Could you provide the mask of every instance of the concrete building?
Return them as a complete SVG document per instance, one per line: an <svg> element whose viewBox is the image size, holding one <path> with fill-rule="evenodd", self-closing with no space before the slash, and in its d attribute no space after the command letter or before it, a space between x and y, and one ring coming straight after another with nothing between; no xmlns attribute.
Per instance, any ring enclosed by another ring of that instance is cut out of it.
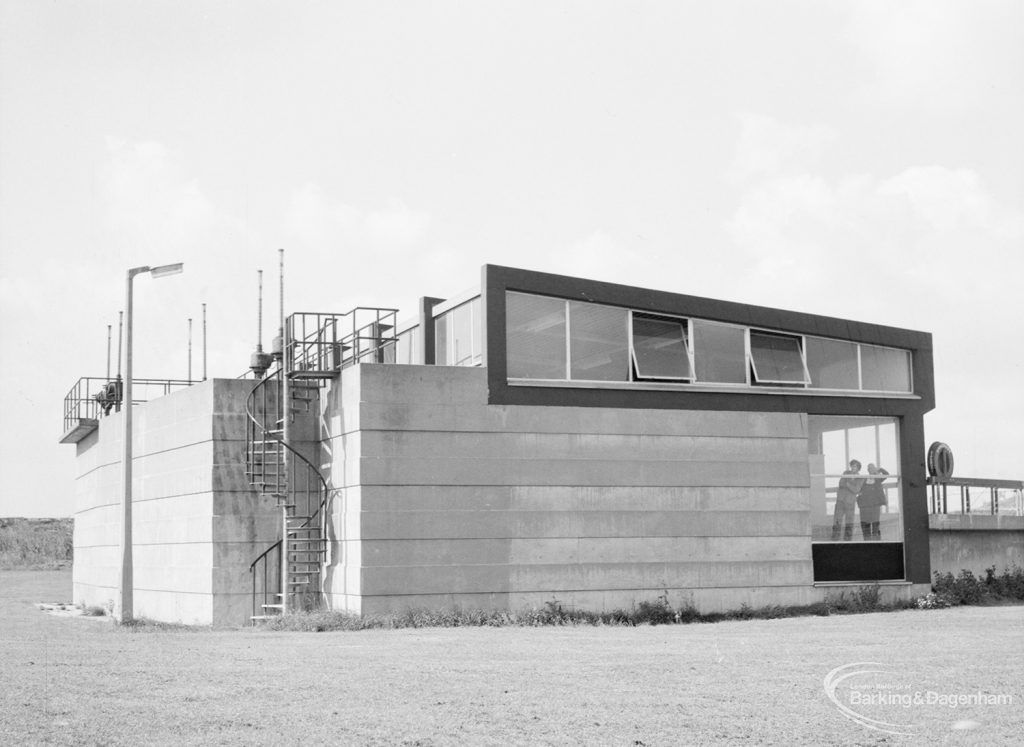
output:
<svg viewBox="0 0 1024 747"><path fill-rule="evenodd" d="M930 588L929 511L923 417L934 406L931 335L921 332L488 265L476 290L449 300L423 298L416 316L401 322L393 309L358 309L348 314L293 314L287 321L278 365L260 381L212 379L136 406L134 515L136 615L195 623L231 624L316 603L361 614L421 607L525 608L550 602L594 610L626 607L667 594L673 605L691 604L704 611L819 601L842 585L878 582L889 597L916 597ZM100 417L87 390L69 404L65 440L77 444L74 600L103 605L117 590L120 414ZM878 507L842 508L849 483L872 486ZM861 473L843 475L856 459Z"/></svg>

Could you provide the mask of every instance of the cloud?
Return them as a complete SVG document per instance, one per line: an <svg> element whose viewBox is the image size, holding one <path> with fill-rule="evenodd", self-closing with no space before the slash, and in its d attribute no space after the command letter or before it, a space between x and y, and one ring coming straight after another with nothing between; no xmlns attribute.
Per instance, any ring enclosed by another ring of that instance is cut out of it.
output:
<svg viewBox="0 0 1024 747"><path fill-rule="evenodd" d="M815 164L821 154L837 137L837 131L821 125L790 125L782 123L768 116L747 113L740 115L740 136L731 165L726 175L727 180L736 183L742 183L761 176L806 168Z"/></svg>
<svg viewBox="0 0 1024 747"><path fill-rule="evenodd" d="M293 193L287 210L286 225L295 236L310 246L323 250L351 249L357 251L370 248L392 250L416 246L426 239L431 222L429 212L413 210L399 201L381 209L367 210L331 198L316 184L307 184Z"/></svg>
<svg viewBox="0 0 1024 747"><path fill-rule="evenodd" d="M160 143L151 141L134 143L108 137L107 146L110 158L101 170L99 179L102 197L106 210L106 226L126 244L158 249L177 248L209 225L214 216L214 208L197 181L184 175L180 156Z"/></svg>
<svg viewBox="0 0 1024 747"><path fill-rule="evenodd" d="M977 173L967 169L949 169L934 165L925 167L912 167L891 178L883 180L877 187L879 195L890 197L903 197L908 201L916 217L924 224L940 232L966 229L982 231L1000 239L1019 239L1024 237L1024 213L999 204L985 189Z"/></svg>
<svg viewBox="0 0 1024 747"><path fill-rule="evenodd" d="M927 104L948 110L991 99L991 91L1002 89L1010 96L1019 85L1019 72L1024 61L1019 32L1022 16L1020 2L977 2L922 0L908 0L896 3L885 0L860 0L845 6L848 17L848 36L873 75L861 95L914 106Z"/></svg>

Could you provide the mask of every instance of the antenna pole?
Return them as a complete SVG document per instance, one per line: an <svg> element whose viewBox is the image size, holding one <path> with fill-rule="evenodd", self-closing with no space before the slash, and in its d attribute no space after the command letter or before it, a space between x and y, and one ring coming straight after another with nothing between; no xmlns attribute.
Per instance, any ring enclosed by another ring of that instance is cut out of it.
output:
<svg viewBox="0 0 1024 747"><path fill-rule="evenodd" d="M258 324L257 347L257 352L262 352L262 312L263 272L261 268L258 272Z"/></svg>
<svg viewBox="0 0 1024 747"><path fill-rule="evenodd" d="M112 325L108 325L107 356L107 361L106 378L109 383L110 378L111 362L111 349L112 329Z"/></svg>
<svg viewBox="0 0 1024 747"><path fill-rule="evenodd" d="M284 354L284 331L285 323L284 300L284 248L279 248L279 298L280 320L280 332L282 343L282 357Z"/></svg>
<svg viewBox="0 0 1024 747"><path fill-rule="evenodd" d="M192 382L192 319L190 316L188 319L188 381L190 385Z"/></svg>
<svg viewBox="0 0 1024 747"><path fill-rule="evenodd" d="M202 303L202 321L203 351L203 372L202 379L204 382L207 378L207 362L206 358L207 354L207 333L206 310L206 303Z"/></svg>
<svg viewBox="0 0 1024 747"><path fill-rule="evenodd" d="M119 311L119 330L118 353L118 369L117 378L121 379L122 344L123 326L123 311Z"/></svg>

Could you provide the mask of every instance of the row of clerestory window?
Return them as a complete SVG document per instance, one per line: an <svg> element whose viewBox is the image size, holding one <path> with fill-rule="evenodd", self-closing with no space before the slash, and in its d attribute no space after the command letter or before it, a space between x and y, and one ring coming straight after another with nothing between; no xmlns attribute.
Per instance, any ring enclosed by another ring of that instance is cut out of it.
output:
<svg viewBox="0 0 1024 747"><path fill-rule="evenodd" d="M510 380L597 382L665 382L669 383L897 393L912 392L911 356L908 350L701 319L510 291L506 295L506 331L507 375Z"/></svg>

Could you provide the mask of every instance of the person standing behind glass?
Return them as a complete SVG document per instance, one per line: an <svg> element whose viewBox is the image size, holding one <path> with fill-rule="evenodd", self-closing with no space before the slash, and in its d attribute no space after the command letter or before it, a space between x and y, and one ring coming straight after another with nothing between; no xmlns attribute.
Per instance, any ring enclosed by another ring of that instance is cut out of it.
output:
<svg viewBox="0 0 1024 747"><path fill-rule="evenodd" d="M841 532L844 541L851 541L854 521L854 514L858 495L864 482L864 478L845 477L849 475L859 475L862 464L854 458L849 464L850 469L843 472L844 477L840 479L837 494L837 498L834 511L834 519L832 533L832 541L839 540Z"/></svg>
<svg viewBox="0 0 1024 747"><path fill-rule="evenodd" d="M866 541L880 541L880 515L881 507L887 504L887 498L883 484L888 473L884 468L877 467L873 464L869 464L867 468L869 476L864 482L857 499L863 538Z"/></svg>

